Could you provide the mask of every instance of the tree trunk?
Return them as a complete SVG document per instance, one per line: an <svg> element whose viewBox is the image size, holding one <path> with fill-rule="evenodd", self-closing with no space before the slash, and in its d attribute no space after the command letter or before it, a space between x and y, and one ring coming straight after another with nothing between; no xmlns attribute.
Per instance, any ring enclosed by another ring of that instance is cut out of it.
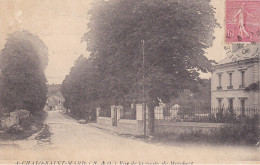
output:
<svg viewBox="0 0 260 165"><path fill-rule="evenodd" d="M148 111L148 115L146 116L148 116L148 120L146 121L148 121L147 126L147 133L150 134L154 133L154 129L155 119L154 110L155 106L158 106L158 102L157 99L152 99L152 101L147 102Z"/></svg>

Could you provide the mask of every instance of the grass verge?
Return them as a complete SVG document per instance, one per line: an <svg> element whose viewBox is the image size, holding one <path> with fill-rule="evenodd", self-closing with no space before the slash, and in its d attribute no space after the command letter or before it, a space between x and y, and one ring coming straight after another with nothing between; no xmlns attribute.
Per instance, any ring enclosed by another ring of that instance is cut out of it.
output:
<svg viewBox="0 0 260 165"><path fill-rule="evenodd" d="M153 139L152 140L153 142L169 144L171 143L173 144L192 143L207 144L228 145L241 145L252 146L257 144L257 143L260 139L259 130L259 126L254 124L250 124L246 123L248 124L234 124L224 125L218 128L208 132L204 132L200 130L177 134L175 133L159 135L154 135Z"/></svg>

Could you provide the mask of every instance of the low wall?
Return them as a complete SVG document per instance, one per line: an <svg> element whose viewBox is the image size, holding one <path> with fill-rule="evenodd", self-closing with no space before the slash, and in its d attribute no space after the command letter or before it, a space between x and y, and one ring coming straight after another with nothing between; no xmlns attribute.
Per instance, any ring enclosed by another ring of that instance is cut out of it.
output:
<svg viewBox="0 0 260 165"><path fill-rule="evenodd" d="M121 130L127 131L129 134L136 135L142 135L143 133L143 122L138 120L134 120L120 119L117 124L117 127Z"/></svg>
<svg viewBox="0 0 260 165"><path fill-rule="evenodd" d="M212 130L220 127L224 123L209 123L191 122L161 122L156 121L155 124L155 134L172 133L189 133L195 131L201 131L207 133L208 133Z"/></svg>
<svg viewBox="0 0 260 165"><path fill-rule="evenodd" d="M117 130L122 133L126 134L137 135L142 135L143 133L143 122L138 120L134 120L120 119L117 121L117 126L113 126L112 123L112 119L108 117L98 117L97 119L97 123L101 125L105 126L106 129L110 129Z"/></svg>
<svg viewBox="0 0 260 165"><path fill-rule="evenodd" d="M13 116L11 117L2 118L1 121L1 127L5 128L9 128L14 125L18 125L19 123L19 117L17 116Z"/></svg>
<svg viewBox="0 0 260 165"><path fill-rule="evenodd" d="M98 117L97 119L97 123L102 125L111 126L112 126L112 119L109 117Z"/></svg>

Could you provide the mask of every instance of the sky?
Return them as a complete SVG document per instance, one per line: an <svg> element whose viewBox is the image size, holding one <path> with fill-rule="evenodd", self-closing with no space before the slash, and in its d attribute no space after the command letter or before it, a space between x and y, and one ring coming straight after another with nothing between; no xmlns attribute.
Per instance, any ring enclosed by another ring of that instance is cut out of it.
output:
<svg viewBox="0 0 260 165"><path fill-rule="evenodd" d="M0 50L3 49L7 37L14 32L21 29L27 30L33 34L39 36L48 48L49 52L49 61L45 73L49 84L60 84L69 72L75 61L81 54L87 56L90 54L86 50L86 43L81 41L82 36L88 31L87 23L89 19L88 11L91 6L91 0L0 0ZM222 59L226 56L223 48L224 42L224 0L214 0L210 3L216 8L216 13L215 15L221 28L215 28L215 36L216 38L213 43L213 47L206 50L207 54L204 54L209 58L218 61ZM211 74L202 74L201 78L209 78Z"/></svg>

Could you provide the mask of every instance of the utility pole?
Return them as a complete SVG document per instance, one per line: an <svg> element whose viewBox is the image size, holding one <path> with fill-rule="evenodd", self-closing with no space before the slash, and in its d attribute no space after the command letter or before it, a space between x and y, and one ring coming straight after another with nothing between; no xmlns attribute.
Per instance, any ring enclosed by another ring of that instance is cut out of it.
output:
<svg viewBox="0 0 260 165"><path fill-rule="evenodd" d="M144 66L145 62L145 41L143 40L141 40L142 44L142 50L143 62L142 66L143 66L142 70L143 78L143 105L144 109L143 107L144 113L143 113L144 115L144 136L146 136L146 104L145 89L145 64Z"/></svg>

